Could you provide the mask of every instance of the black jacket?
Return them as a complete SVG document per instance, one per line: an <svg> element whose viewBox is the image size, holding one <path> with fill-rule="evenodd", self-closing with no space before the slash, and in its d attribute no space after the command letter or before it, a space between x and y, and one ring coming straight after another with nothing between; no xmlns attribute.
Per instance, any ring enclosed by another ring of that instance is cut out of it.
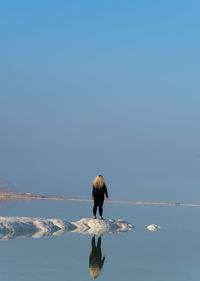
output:
<svg viewBox="0 0 200 281"><path fill-rule="evenodd" d="M104 200L104 194L106 194L106 198L108 198L108 194L107 189L105 184L103 187L104 188L98 189L100 188L95 188L93 185L92 198L93 196L95 200Z"/></svg>

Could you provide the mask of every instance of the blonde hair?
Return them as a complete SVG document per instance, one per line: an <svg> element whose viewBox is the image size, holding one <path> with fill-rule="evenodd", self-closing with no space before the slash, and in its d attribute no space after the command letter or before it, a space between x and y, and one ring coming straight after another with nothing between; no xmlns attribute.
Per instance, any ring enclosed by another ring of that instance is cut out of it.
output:
<svg viewBox="0 0 200 281"><path fill-rule="evenodd" d="M97 175L99 176L96 176L93 182L94 189L95 188L101 189L105 186L103 185L106 185L104 179L102 175Z"/></svg>
<svg viewBox="0 0 200 281"><path fill-rule="evenodd" d="M90 265L89 270L91 277L96 278L98 277L101 271L101 268L97 265L93 265L95 266L91 266Z"/></svg>

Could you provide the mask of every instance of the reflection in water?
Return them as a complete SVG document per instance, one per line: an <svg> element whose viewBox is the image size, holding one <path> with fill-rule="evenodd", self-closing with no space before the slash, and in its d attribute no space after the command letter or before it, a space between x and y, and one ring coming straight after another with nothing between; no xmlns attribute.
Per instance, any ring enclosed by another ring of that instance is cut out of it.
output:
<svg viewBox="0 0 200 281"><path fill-rule="evenodd" d="M92 247L92 251L90 252L89 259L89 268L90 274L93 278L97 278L99 275L103 266L105 259L105 252L103 257L102 259L101 244L101 234L99 237L97 243L97 247L96 245L95 236L94 234L91 243Z"/></svg>

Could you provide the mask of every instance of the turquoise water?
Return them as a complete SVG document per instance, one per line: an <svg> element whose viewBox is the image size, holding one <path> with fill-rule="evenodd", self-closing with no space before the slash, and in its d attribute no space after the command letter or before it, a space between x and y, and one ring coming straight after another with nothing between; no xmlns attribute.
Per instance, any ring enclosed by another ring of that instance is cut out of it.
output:
<svg viewBox="0 0 200 281"><path fill-rule="evenodd" d="M150 280L158 281L179 280L184 281L188 280L193 281L199 280L200 276L200 269L199 265L200 255L200 227L199 223L200 212L200 208L196 207L164 206L147 206L125 205L106 203L104 207L104 216L107 218L120 219L125 219L136 227L131 231L121 234L104 234L101 239L101 243L102 259L105 252L105 260L102 268L99 273L98 280L132 280L143 281ZM16 281L27 280L89 280L93 279L90 274L89 267L89 255L92 249L91 243L92 235L85 235L77 233L67 232L59 236L53 236L35 239L33 238L25 238L0 241L0 278L5 281L16 280ZM79 202L45 201L20 201L9 203L1 203L0 208L1 216L17 216L59 218L69 221L75 221L85 217L91 217L91 203ZM154 232L148 231L145 226L153 223L160 225L162 229ZM95 237L97 243L98 236Z"/></svg>

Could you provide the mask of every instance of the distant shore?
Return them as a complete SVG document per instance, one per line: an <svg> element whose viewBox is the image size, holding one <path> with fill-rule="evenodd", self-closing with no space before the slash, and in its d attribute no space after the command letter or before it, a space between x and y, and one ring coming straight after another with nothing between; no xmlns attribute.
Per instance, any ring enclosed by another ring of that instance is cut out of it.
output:
<svg viewBox="0 0 200 281"><path fill-rule="evenodd" d="M42 200L59 200L64 201L62 200L71 201L88 202L92 201L91 199L77 198L72 198L53 196L41 195L37 195L30 193L21 192L5 190L0 189L0 201L4 201L21 199L25 199L29 200L33 199ZM132 201L112 200L108 200L108 202L113 203L128 204L147 205L159 205L178 206L196 207L200 207L200 203L191 203L171 202L152 202Z"/></svg>
<svg viewBox="0 0 200 281"><path fill-rule="evenodd" d="M75 200L84 201L92 201L88 199L80 199L63 197L53 196L41 195L37 195L30 193L21 192L8 190L1 190L0 188L0 200L6 200L13 199L11 200L18 199L35 199L46 200L44 199L51 200L68 200L77 201Z"/></svg>

